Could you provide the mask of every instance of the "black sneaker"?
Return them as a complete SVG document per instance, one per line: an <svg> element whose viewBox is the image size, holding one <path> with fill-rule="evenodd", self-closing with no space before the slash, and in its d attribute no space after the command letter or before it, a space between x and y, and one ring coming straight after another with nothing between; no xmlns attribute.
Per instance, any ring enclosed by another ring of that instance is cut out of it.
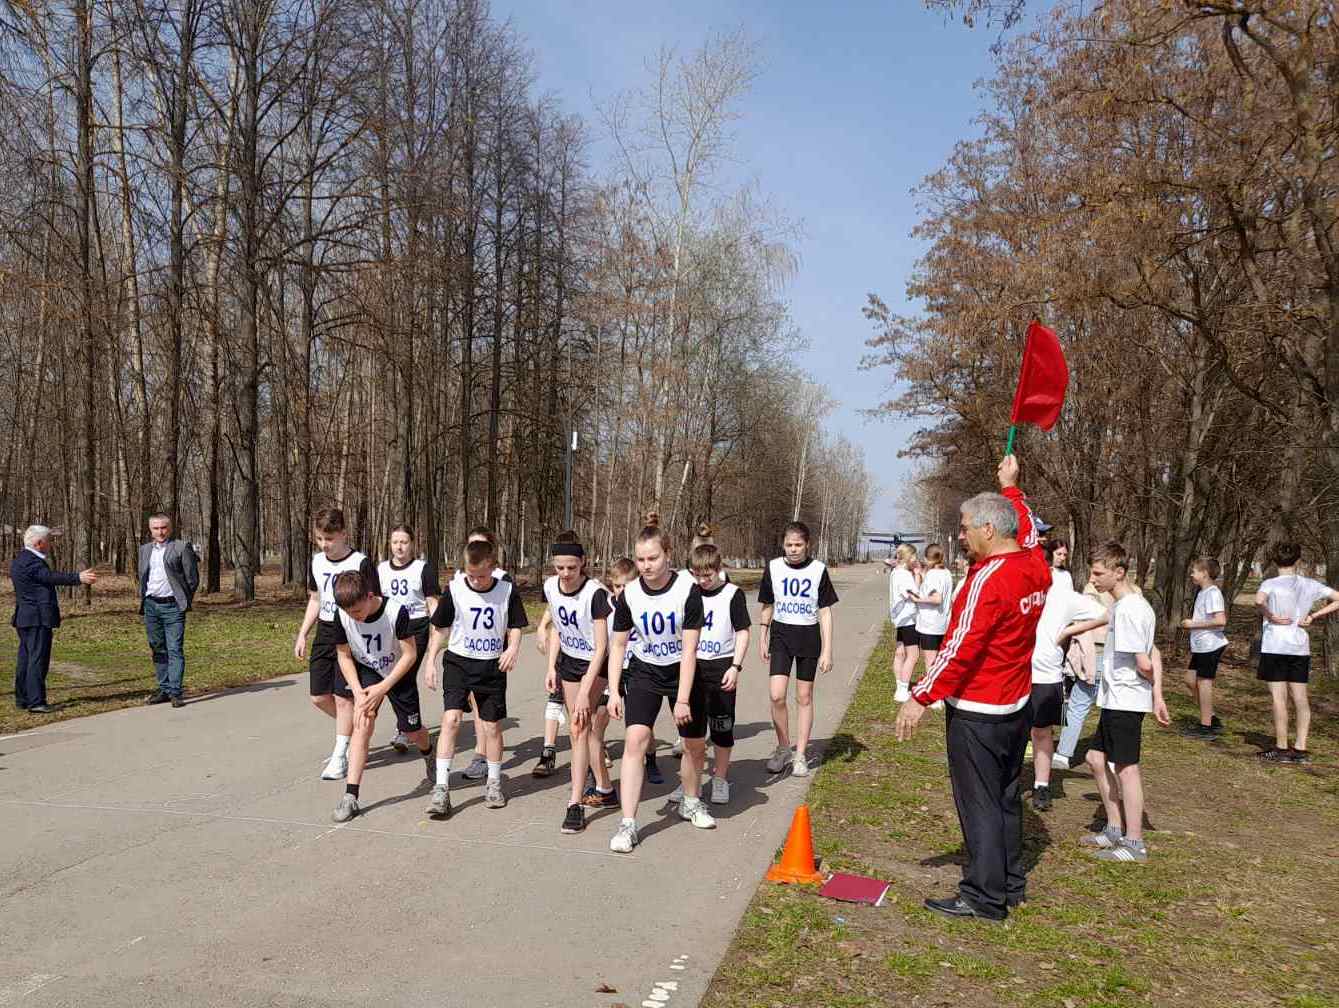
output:
<svg viewBox="0 0 1339 1008"><path fill-rule="evenodd" d="M1196 724L1185 731L1184 735L1189 738L1204 741L1213 741L1217 739L1219 731L1211 726L1207 726L1200 724Z"/></svg>
<svg viewBox="0 0 1339 1008"><path fill-rule="evenodd" d="M174 708L181 708L185 706L185 701L180 695L171 696L171 706Z"/></svg>
<svg viewBox="0 0 1339 1008"><path fill-rule="evenodd" d="M171 696L161 691L156 691L145 701L145 705L155 705L170 702Z"/></svg>
<svg viewBox="0 0 1339 1008"><path fill-rule="evenodd" d="M652 755L646 756L645 771L645 775L647 782L653 785L662 785L664 782L664 778L658 767L656 757Z"/></svg>
<svg viewBox="0 0 1339 1008"><path fill-rule="evenodd" d="M561 833L566 834L575 834L584 830L586 826L584 810L580 804L573 804L568 806L561 827Z"/></svg>
<svg viewBox="0 0 1339 1008"><path fill-rule="evenodd" d="M1211 717L1211 723L1210 727L1217 731L1222 731L1224 725L1216 714Z"/></svg>
<svg viewBox="0 0 1339 1008"><path fill-rule="evenodd" d="M1259 753L1259 758L1265 761L1279 763L1289 761L1290 749L1280 749L1276 747L1272 747Z"/></svg>
<svg viewBox="0 0 1339 1008"><path fill-rule="evenodd" d="M532 771L532 776L539 778L547 777L554 773L556 766L556 751L546 747L542 752L540 759Z"/></svg>
<svg viewBox="0 0 1339 1008"><path fill-rule="evenodd" d="M1299 765L1307 765L1311 764L1312 760L1309 750L1300 750L1292 748L1287 751L1287 755L1280 760L1283 762Z"/></svg>
<svg viewBox="0 0 1339 1008"><path fill-rule="evenodd" d="M1052 798L1049 787L1036 787L1033 792L1032 799L1032 806L1035 812L1042 812L1049 811L1052 807Z"/></svg>

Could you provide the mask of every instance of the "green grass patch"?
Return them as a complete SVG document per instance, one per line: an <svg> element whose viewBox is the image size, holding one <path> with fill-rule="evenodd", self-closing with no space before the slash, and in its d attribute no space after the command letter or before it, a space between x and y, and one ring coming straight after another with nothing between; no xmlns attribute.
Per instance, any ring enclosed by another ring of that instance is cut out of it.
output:
<svg viewBox="0 0 1339 1008"><path fill-rule="evenodd" d="M1228 727L1220 741L1209 745L1147 722L1143 741L1150 862L1137 866L1100 864L1076 843L1100 809L1087 769L1059 773L1056 806L1042 817L1025 806L1025 848L1030 867L1029 901L1002 924L946 919L921 907L923 898L952 892L960 875L961 837L947 779L942 715L929 714L911 743L894 742L890 638L884 634L809 790L816 848L828 869L865 872L893 883L883 908L854 907L821 900L814 889L762 883L703 1001L710 1008L860 1004L945 1004L1099 1008L1166 1005L1339 1008L1339 972L1332 968L1339 941L1339 873L1325 840L1339 828L1339 737L1335 733L1339 685L1320 676L1312 688L1314 766L1303 768L1262 765L1255 754L1269 739L1268 697L1242 663L1226 663L1217 682L1218 709ZM1194 708L1179 684L1180 659L1170 656L1167 692L1175 716L1190 719Z"/></svg>

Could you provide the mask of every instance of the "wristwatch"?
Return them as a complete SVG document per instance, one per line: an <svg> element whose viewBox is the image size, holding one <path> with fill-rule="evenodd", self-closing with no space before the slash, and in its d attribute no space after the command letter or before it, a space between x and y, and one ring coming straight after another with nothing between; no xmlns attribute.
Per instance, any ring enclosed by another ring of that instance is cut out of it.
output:
<svg viewBox="0 0 1339 1008"><path fill-rule="evenodd" d="M742 672L742 666L736 663L731 665L731 669L738 672Z"/></svg>

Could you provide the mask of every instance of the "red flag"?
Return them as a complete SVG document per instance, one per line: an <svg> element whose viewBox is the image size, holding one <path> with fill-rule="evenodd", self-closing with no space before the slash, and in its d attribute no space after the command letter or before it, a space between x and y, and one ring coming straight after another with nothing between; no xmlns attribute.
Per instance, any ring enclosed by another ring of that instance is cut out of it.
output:
<svg viewBox="0 0 1339 1008"><path fill-rule="evenodd" d="M1069 373L1062 349L1054 331L1033 320L1027 330L1025 347L1011 417L1011 424L1031 423L1044 430L1050 430L1055 424L1062 408L1068 383Z"/></svg>

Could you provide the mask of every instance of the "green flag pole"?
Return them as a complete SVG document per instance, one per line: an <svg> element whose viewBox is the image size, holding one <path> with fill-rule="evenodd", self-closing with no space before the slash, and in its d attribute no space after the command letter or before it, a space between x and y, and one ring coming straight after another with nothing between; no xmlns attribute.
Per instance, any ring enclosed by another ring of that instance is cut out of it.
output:
<svg viewBox="0 0 1339 1008"><path fill-rule="evenodd" d="M1007 456L1013 454L1013 447L1017 430L1017 425L1011 425L1009 429L1005 454Z"/></svg>

